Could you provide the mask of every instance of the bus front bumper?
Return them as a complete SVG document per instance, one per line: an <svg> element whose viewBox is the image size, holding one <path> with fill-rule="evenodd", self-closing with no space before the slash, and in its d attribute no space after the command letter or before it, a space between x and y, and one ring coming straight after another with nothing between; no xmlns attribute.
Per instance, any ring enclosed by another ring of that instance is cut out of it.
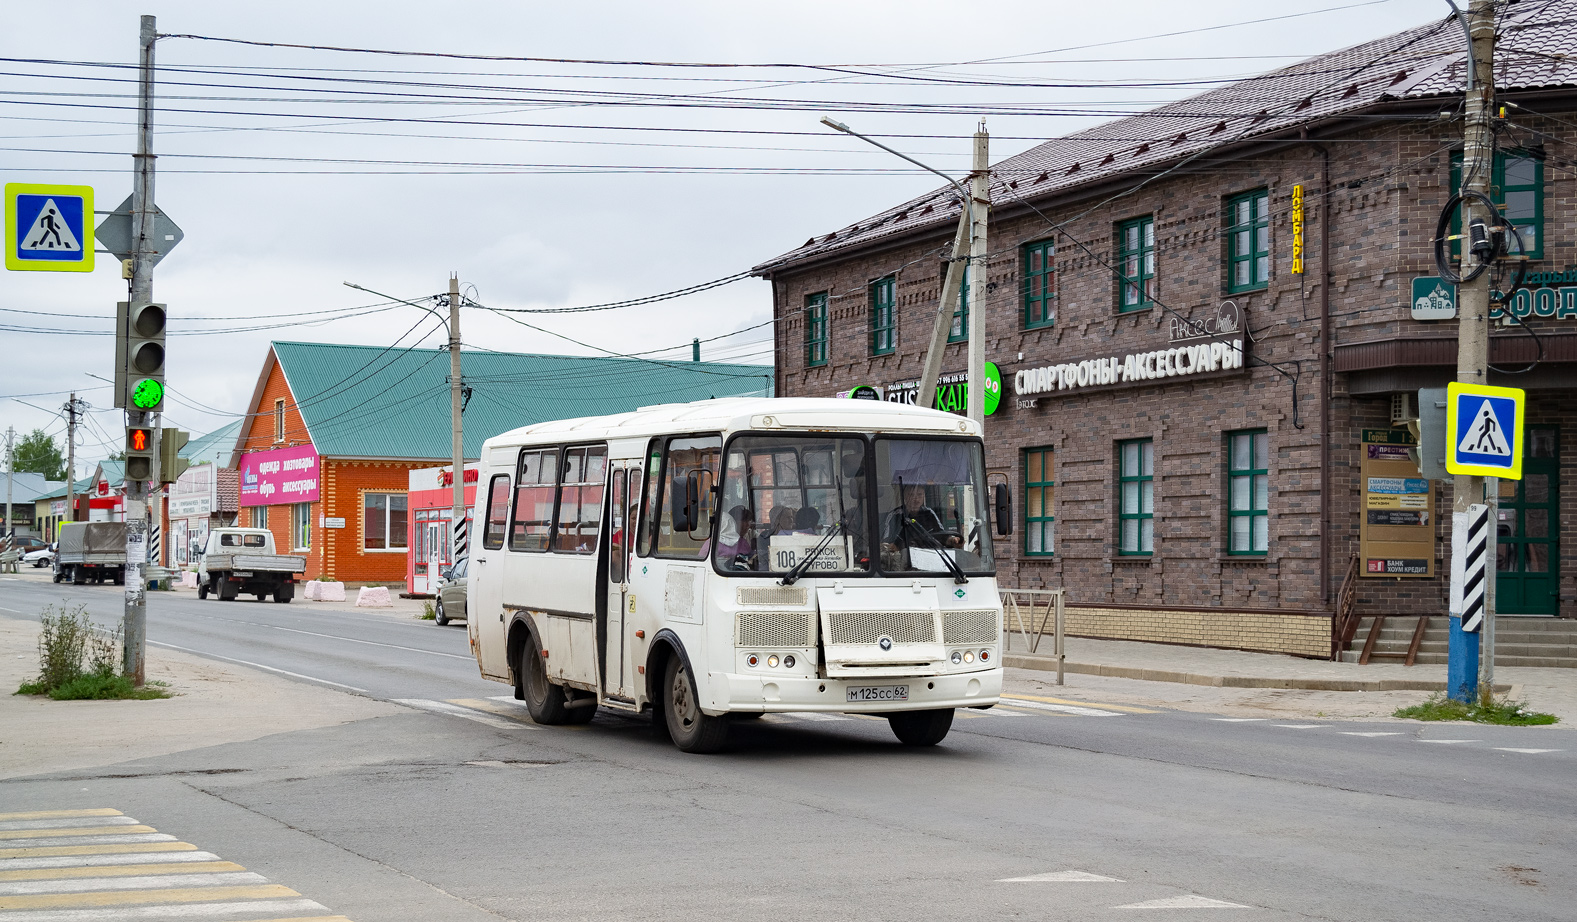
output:
<svg viewBox="0 0 1577 922"><path fill-rule="evenodd" d="M822 712L885 713L930 709L987 707L997 703L1002 692L1003 672L1001 668L966 673L920 677L822 678L788 675L759 675L728 673L710 673L714 700L702 712L713 715L729 712Z"/></svg>

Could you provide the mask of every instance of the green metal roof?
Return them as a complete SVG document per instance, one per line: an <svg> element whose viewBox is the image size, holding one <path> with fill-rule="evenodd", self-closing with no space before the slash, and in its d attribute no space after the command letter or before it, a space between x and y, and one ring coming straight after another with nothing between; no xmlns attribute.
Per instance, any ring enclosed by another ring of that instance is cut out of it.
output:
<svg viewBox="0 0 1577 922"><path fill-rule="evenodd" d="M121 484L125 478L125 462L121 460L113 460L107 459L99 462L98 467L104 481L113 485Z"/></svg>
<svg viewBox="0 0 1577 922"><path fill-rule="evenodd" d="M220 467L228 466L241 432L244 420L237 420L217 430L189 440L180 453L181 457L188 460L193 464L214 463Z"/></svg>
<svg viewBox="0 0 1577 922"><path fill-rule="evenodd" d="M333 457L448 459L451 454L449 359L447 348L410 350L319 343L275 342L273 348L318 454ZM467 351L462 356L463 380L474 391L463 415L465 457L477 458L484 439L520 426L557 419L625 412L653 404L739 396L771 396L773 366Z"/></svg>

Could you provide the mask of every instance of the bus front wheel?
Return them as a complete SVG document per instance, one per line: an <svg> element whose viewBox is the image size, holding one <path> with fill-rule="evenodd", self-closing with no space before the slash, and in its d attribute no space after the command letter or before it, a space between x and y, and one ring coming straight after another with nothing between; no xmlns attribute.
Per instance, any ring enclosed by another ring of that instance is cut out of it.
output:
<svg viewBox="0 0 1577 922"><path fill-rule="evenodd" d="M565 705L564 689L549 682L540 652L531 638L527 638L520 651L520 661L516 669L517 681L533 721L542 725L560 725L571 722L571 713Z"/></svg>
<svg viewBox="0 0 1577 922"><path fill-rule="evenodd" d="M909 746L930 746L935 745L945 738L949 731L954 718L954 709L937 709L893 714L888 717L892 730L902 744Z"/></svg>
<svg viewBox="0 0 1577 922"><path fill-rule="evenodd" d="M710 753L720 751L726 743L729 724L727 716L708 716L701 711L693 680L679 655L669 657L665 672L664 715L671 740L681 751L693 753Z"/></svg>

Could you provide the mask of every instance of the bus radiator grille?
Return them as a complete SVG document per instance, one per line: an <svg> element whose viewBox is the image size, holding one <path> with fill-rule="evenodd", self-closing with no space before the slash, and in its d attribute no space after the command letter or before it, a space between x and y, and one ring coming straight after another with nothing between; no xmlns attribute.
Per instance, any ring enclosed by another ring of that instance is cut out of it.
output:
<svg viewBox="0 0 1577 922"><path fill-rule="evenodd" d="M790 605L802 607L808 604L809 598L806 587L761 586L757 587L738 587L738 605L744 606L767 605Z"/></svg>
<svg viewBox="0 0 1577 922"><path fill-rule="evenodd" d="M994 610L959 610L943 612L943 629L944 643L973 645L978 644L992 644L998 641L999 633L1000 613Z"/></svg>
<svg viewBox="0 0 1577 922"><path fill-rule="evenodd" d="M889 637L895 644L936 643L935 613L930 611L874 612L836 611L826 613L828 624L828 635L825 641L830 645L853 644L876 644L882 636Z"/></svg>
<svg viewBox="0 0 1577 922"><path fill-rule="evenodd" d="M807 648L812 646L812 626L813 612L739 612L736 621L736 643L737 647L760 648Z"/></svg>

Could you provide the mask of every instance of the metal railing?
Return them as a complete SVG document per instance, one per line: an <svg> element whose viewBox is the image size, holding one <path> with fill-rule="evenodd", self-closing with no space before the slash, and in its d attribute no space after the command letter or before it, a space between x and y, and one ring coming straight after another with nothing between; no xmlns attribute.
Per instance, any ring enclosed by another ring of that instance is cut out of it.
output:
<svg viewBox="0 0 1577 922"><path fill-rule="evenodd" d="M1010 650L1013 645L1013 634L1017 634L1027 652L1038 655L1038 646L1050 623L1052 627L1053 648L1050 655L1056 660L1056 684L1064 685L1065 646L1064 641L1065 613L1065 590L1058 589L1001 589L1007 632L1006 645Z"/></svg>

